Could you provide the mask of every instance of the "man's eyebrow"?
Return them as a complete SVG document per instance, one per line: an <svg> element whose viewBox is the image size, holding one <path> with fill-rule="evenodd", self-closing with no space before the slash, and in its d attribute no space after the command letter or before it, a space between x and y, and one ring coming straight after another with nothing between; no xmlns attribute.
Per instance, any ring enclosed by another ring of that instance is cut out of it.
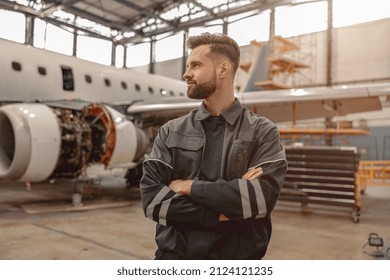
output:
<svg viewBox="0 0 390 280"><path fill-rule="evenodd" d="M188 62L187 61L187 65L200 64L201 64L203 63L199 60L192 60Z"/></svg>

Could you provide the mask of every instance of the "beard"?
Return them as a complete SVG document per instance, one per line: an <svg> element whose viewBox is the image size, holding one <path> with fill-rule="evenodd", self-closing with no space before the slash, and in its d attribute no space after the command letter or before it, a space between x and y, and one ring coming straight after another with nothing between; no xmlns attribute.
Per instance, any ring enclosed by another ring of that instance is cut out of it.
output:
<svg viewBox="0 0 390 280"><path fill-rule="evenodd" d="M196 99L205 99L212 95L215 92L216 88L216 78L214 74L214 77L209 81L201 84L195 83L196 84L191 84L192 87L189 86L187 90L187 95L189 98Z"/></svg>

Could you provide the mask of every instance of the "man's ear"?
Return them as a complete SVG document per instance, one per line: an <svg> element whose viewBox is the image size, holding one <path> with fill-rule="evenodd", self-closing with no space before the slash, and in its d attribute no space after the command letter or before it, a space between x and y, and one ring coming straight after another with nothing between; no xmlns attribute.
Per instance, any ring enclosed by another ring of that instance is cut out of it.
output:
<svg viewBox="0 0 390 280"><path fill-rule="evenodd" d="M226 59L222 61L222 62L219 66L219 74L221 78L223 78L229 75L230 75L231 71L232 71L232 67L231 63L227 60Z"/></svg>

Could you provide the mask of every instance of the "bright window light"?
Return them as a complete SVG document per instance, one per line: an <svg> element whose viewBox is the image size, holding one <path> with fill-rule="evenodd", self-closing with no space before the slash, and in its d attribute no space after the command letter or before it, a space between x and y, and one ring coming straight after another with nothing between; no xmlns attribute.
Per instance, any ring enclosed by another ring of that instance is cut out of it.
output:
<svg viewBox="0 0 390 280"><path fill-rule="evenodd" d="M111 65L111 58L112 44L110 41L89 37L82 36L78 36L77 47L77 57L94 62L106 65Z"/></svg>
<svg viewBox="0 0 390 280"><path fill-rule="evenodd" d="M275 9L275 35L279 35L283 37L289 37L326 30L327 28L327 2L325 1L318 2L298 5L290 7L286 6L279 7Z"/></svg>
<svg viewBox="0 0 390 280"><path fill-rule="evenodd" d="M129 67L134 67L144 65L146 65L150 63L150 43L141 43L143 44L129 45L127 48L127 55L126 66Z"/></svg>
<svg viewBox="0 0 390 280"><path fill-rule="evenodd" d="M179 58L183 56L183 35L181 32L179 33L160 40L156 41L156 62L165 61L171 59Z"/></svg>
<svg viewBox="0 0 390 280"><path fill-rule="evenodd" d="M229 24L228 27L228 35L235 39L240 46L249 45L251 40L264 41L268 41L269 37L269 12L265 12L257 15L245 18ZM242 31L245 30L245 32Z"/></svg>
<svg viewBox="0 0 390 280"><path fill-rule="evenodd" d="M25 17L23 14L19 13L0 10L0 38L4 38L10 40L21 43L25 43Z"/></svg>
<svg viewBox="0 0 390 280"><path fill-rule="evenodd" d="M49 24L39 19L35 19L34 26L34 40L33 45L36 47L45 49L49 50L68 55L73 55L73 33L70 32L57 27L51 24Z"/></svg>
<svg viewBox="0 0 390 280"><path fill-rule="evenodd" d="M47 24L46 33L46 42L44 43L44 47L45 49L68 55L72 55L73 51L73 33L64 30L58 27L51 24Z"/></svg>
<svg viewBox="0 0 390 280"><path fill-rule="evenodd" d="M340 27L362 23L381 19L390 18L389 0L333 0L333 27Z"/></svg>

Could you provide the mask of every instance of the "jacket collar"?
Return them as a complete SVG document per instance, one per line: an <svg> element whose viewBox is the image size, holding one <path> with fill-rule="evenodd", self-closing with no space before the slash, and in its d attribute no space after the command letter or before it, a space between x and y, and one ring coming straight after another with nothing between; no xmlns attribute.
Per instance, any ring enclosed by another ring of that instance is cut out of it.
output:
<svg viewBox="0 0 390 280"><path fill-rule="evenodd" d="M233 125L240 115L242 111L242 105L238 99L236 98L233 104L227 109L221 113L221 115L229 125ZM201 121L207 118L211 115L204 105L204 101L203 101L200 106L196 113L195 118L195 120Z"/></svg>

